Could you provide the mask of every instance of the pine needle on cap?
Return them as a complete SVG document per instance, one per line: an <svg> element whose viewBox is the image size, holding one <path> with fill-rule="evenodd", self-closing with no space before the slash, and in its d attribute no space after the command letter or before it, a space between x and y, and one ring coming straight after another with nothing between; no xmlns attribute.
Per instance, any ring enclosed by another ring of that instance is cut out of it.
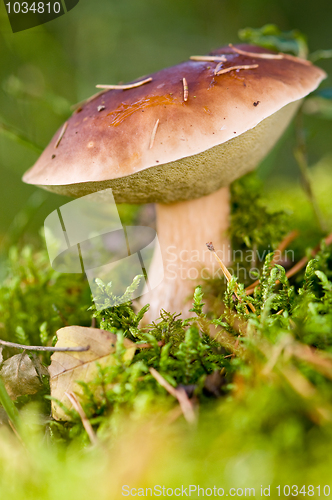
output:
<svg viewBox="0 0 332 500"><path fill-rule="evenodd" d="M61 130L58 138L54 147L55 148L57 148L59 145L65 133L68 126L68 122L65 122Z"/></svg>
<svg viewBox="0 0 332 500"><path fill-rule="evenodd" d="M236 53L250 57L252 57L264 59L287 59L292 60L299 63L307 65L311 65L311 62L305 59L300 58L289 54L280 53L276 54L264 53L259 53L246 51L233 46L232 44L229 44L229 47Z"/></svg>
<svg viewBox="0 0 332 500"><path fill-rule="evenodd" d="M217 76L219 71L221 70L223 63L224 62L219 62L216 66L214 70L214 75Z"/></svg>
<svg viewBox="0 0 332 500"><path fill-rule="evenodd" d="M196 61L215 62L226 62L227 60L226 56L225 55L221 55L219 56L190 56L190 60Z"/></svg>
<svg viewBox="0 0 332 500"><path fill-rule="evenodd" d="M255 69L260 65L256 64L252 64L254 65L241 65L233 66L228 68L220 69L217 73L216 71L215 75L218 76L234 70L244 70Z"/></svg>
<svg viewBox="0 0 332 500"><path fill-rule="evenodd" d="M110 90L114 89L115 91L116 89L125 90L138 87L152 81L152 77L150 77L148 78L132 84L120 85L102 85L100 84L96 85L96 88L106 89Z"/></svg>
<svg viewBox="0 0 332 500"><path fill-rule="evenodd" d="M183 83L184 101L186 102L188 100L189 92L188 84L186 78L183 78Z"/></svg>
<svg viewBox="0 0 332 500"><path fill-rule="evenodd" d="M150 141L149 149L152 149L154 142L157 130L159 123L160 120L158 118L157 120L152 131L152 133Z"/></svg>

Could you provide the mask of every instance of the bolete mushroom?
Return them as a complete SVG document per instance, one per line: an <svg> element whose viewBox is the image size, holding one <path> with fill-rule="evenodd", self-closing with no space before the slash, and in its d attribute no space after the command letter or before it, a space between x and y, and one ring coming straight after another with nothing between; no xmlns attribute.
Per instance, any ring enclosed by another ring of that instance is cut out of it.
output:
<svg viewBox="0 0 332 500"><path fill-rule="evenodd" d="M239 45L223 47L205 56L193 56L190 60L160 71L126 86L107 87L84 103L55 135L36 163L22 178L27 183L34 184L53 192L76 197L111 187L116 201L120 203L157 203L157 232L163 255L165 276L163 282L145 298L151 305L148 319L152 320L158 318L161 308L188 314L189 306L188 297L199 274L204 278L215 271L216 263L204 244L211 239L226 265L230 261L228 240L225 234L229 223L229 183L255 168L277 141L289 123L303 98L317 87L325 75L324 71L305 60L284 54L276 54L257 46ZM153 262L149 273L160 273L160 264Z"/></svg>

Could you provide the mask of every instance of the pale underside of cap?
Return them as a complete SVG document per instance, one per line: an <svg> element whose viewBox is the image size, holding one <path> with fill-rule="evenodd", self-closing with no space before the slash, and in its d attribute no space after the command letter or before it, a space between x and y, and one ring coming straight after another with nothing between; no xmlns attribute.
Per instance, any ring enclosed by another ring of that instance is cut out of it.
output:
<svg viewBox="0 0 332 500"><path fill-rule="evenodd" d="M264 59L236 54L226 54L227 60L222 67L258 64L258 68L233 71L215 77L214 72L217 62L189 61L151 75L153 81L129 90L110 90L87 103L68 120L67 127L58 145L60 129L34 166L23 177L24 182L38 185L51 191L76 197L111 187L117 202L138 203L154 202L167 203L204 196L229 183L254 168L273 146L287 126L302 98L316 88L326 75L320 68L289 59ZM184 100L183 77L187 81L189 90L188 101ZM249 46L239 46L252 52L266 52L265 49ZM221 48L213 54L226 53L228 48Z"/></svg>

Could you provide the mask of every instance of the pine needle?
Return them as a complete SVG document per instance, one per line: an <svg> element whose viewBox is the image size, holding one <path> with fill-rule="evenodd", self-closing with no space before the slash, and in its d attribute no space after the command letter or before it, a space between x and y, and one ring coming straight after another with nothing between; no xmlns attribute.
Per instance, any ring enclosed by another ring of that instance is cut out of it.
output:
<svg viewBox="0 0 332 500"><path fill-rule="evenodd" d="M214 74L217 76L227 73L234 70L244 70L255 69L260 65L256 64L252 64L254 65L241 65L233 66L231 67L218 70L219 71Z"/></svg>
<svg viewBox="0 0 332 500"><path fill-rule="evenodd" d="M132 84L120 85L102 85L100 84L96 85L96 88L106 89L110 90L114 89L115 91L116 89L125 90L135 88L143 85L147 83L152 81L152 78L150 77L148 78Z"/></svg>

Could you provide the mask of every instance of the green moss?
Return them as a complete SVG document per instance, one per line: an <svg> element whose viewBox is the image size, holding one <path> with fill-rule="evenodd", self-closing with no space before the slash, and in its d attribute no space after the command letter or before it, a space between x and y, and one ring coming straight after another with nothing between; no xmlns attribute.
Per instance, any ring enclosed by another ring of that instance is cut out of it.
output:
<svg viewBox="0 0 332 500"><path fill-rule="evenodd" d="M292 226L289 215L271 208L261 198L259 185L252 175L233 185L233 215L232 234L233 244L242 250L255 247L265 252L259 284L252 298L247 298L242 281L236 276L214 296L216 308L205 313L203 307L208 295L206 287L197 287L193 298L192 319L183 320L162 310L159 320L145 327L140 326L147 307L137 311L130 298L138 284L139 276L125 292L121 305L112 293L112 286L99 282L98 301L106 307L98 312L93 304L87 312L87 287L84 281L69 275L60 276L50 269L44 252L35 252L31 249L12 250L8 261L7 278L1 287L0 304L7 338L32 343L48 343L57 329L66 323L86 325L94 315L98 326L117 334L118 339L114 365L100 368L96 379L90 384L81 383L84 393L83 408L103 446L96 446L93 462L88 454L81 454L90 441L76 412L72 423L58 423L51 420L30 424L36 410L29 410L29 397L17 405L24 423L21 435L35 460L30 464L23 458L21 480L12 490L53 499L57 488L56 475L61 474L63 486L71 491L73 475L79 476L84 488L77 490L83 499L89 490L87 470L105 484L115 480L117 449L127 449L129 469L134 470L138 467L134 457L147 453L145 471L133 486L161 481L174 485L199 482L208 488L208 481L222 482L225 487L259 486L265 482L274 488L278 484L301 481L316 482L328 480L331 465L326 450L332 447L332 373L330 368L332 349L332 248L321 243L321 249L295 277L287 280L283 266L273 264L273 250ZM191 430L180 415L177 400L158 383L150 372L153 367L174 388L182 388L201 413L197 425ZM132 361L125 360L123 341L125 336L137 344L137 349ZM156 446L165 464L160 468L155 454L150 456L150 448ZM304 237L297 243L300 256L306 253ZM100 495L108 499L114 490L108 486ZM6 476L1 476L5 492L9 491L10 484ZM300 220L302 209L294 204L292 208ZM8 451L0 452L0 461L8 460ZM41 446L45 432L51 446ZM302 355L309 352L315 356L315 363ZM102 463L113 464L107 472ZM137 436L144 436L138 446ZM249 309L249 300L255 311ZM62 314L54 310L53 303ZM178 469L181 461L181 478Z"/></svg>
<svg viewBox="0 0 332 500"><path fill-rule="evenodd" d="M83 325L88 325L91 317L87 311L87 305L89 301L89 289L83 275L59 274L50 267L47 251L35 251L30 245L23 248L17 247L11 247L5 266L5 277L0 284L0 335L2 339L29 345L46 345L53 337L57 329L69 324L79 323Z"/></svg>

